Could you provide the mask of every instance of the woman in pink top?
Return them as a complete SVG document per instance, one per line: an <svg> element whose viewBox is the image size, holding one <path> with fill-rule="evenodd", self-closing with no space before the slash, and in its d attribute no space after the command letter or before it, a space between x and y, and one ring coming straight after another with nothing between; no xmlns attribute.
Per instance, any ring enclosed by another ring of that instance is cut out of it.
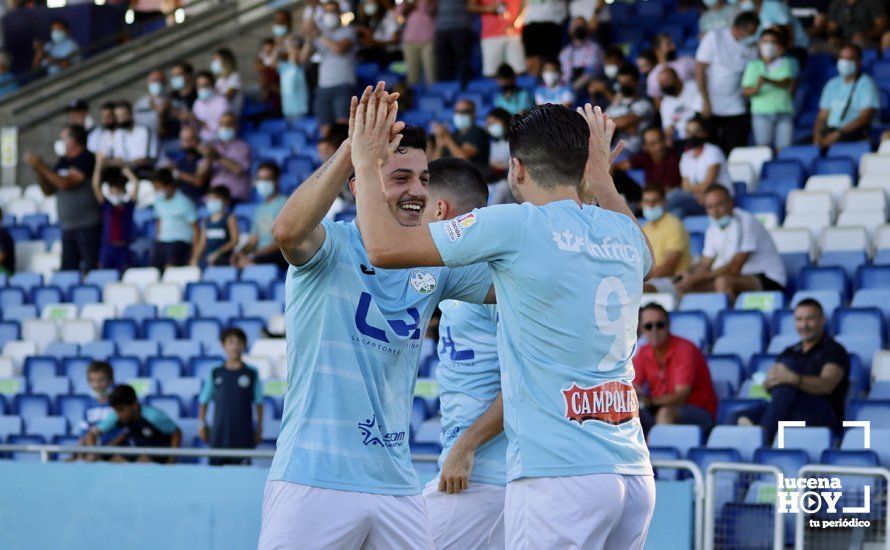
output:
<svg viewBox="0 0 890 550"><path fill-rule="evenodd" d="M435 83L435 59L433 46L434 34L434 18L436 10L436 0L405 0L399 6L400 13L405 19L402 36L402 48L406 69L408 85L420 84L422 68L425 84Z"/></svg>

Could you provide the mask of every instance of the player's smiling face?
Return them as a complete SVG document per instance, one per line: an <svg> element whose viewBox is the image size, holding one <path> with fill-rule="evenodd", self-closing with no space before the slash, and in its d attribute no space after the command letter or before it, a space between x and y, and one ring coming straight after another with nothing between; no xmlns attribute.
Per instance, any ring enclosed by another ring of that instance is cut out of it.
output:
<svg viewBox="0 0 890 550"><path fill-rule="evenodd" d="M409 148L403 153L395 153L383 167L382 172L384 180L384 191L386 199L395 218L403 226L415 226L420 225L422 216L427 200L427 188L429 180L428 162L424 150Z"/></svg>

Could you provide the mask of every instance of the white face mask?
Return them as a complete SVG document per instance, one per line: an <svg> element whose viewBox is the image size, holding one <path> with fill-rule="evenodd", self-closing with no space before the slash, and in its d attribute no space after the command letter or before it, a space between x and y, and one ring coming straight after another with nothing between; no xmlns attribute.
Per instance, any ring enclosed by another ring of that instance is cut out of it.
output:
<svg viewBox="0 0 890 550"><path fill-rule="evenodd" d="M766 59L772 59L776 57L778 50L777 44L770 42L764 42L766 43L761 43L759 48L761 56Z"/></svg>
<svg viewBox="0 0 890 550"><path fill-rule="evenodd" d="M618 69L619 69L617 65L605 65L603 69L606 77L611 80L615 79L617 75Z"/></svg>
<svg viewBox="0 0 890 550"><path fill-rule="evenodd" d="M542 73L543 80L546 86L551 87L555 86L559 80L559 73L554 71L546 71Z"/></svg>
<svg viewBox="0 0 890 550"><path fill-rule="evenodd" d="M60 139L54 142L54 151L57 157L62 157L66 155L67 149L64 141Z"/></svg>
<svg viewBox="0 0 890 550"><path fill-rule="evenodd" d="M498 123L494 123L488 126L488 132L491 137L497 140L503 139L505 133L503 124Z"/></svg>
<svg viewBox="0 0 890 550"><path fill-rule="evenodd" d="M471 115L463 113L456 113L453 117L453 124L457 130L465 130L469 128L472 124L472 119Z"/></svg>
<svg viewBox="0 0 890 550"><path fill-rule="evenodd" d="M378 11L378 6L374 3L373 3L368 2L364 4L364 9L365 13L369 16L375 16Z"/></svg>
<svg viewBox="0 0 890 550"><path fill-rule="evenodd" d="M274 182L270 180L257 180L255 183L255 188L258 194L264 199L270 197L274 192Z"/></svg>
<svg viewBox="0 0 890 550"><path fill-rule="evenodd" d="M124 202L123 196L119 194L105 193L104 195L106 199L111 205L116 206Z"/></svg>
<svg viewBox="0 0 890 550"><path fill-rule="evenodd" d="M148 84L148 90L150 95L155 96L160 96L164 91L164 85L159 81L153 81Z"/></svg>
<svg viewBox="0 0 890 550"><path fill-rule="evenodd" d="M328 12L323 15L322 19L322 23L323 27L327 30L332 30L338 28L340 25L340 17L337 13Z"/></svg>

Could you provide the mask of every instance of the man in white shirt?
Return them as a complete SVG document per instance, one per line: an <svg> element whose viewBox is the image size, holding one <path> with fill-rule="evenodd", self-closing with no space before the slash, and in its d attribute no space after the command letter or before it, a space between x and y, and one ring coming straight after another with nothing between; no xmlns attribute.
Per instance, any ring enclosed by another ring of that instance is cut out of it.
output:
<svg viewBox="0 0 890 550"><path fill-rule="evenodd" d="M660 107L660 113L664 130L667 138L671 141L675 139L682 140L686 139L686 123L701 110L701 98L694 81L683 81L672 67L667 67L658 74L658 83L662 92L662 97Z"/></svg>
<svg viewBox="0 0 890 550"><path fill-rule="evenodd" d="M114 138L114 134L116 127L116 122L114 113L115 105L113 102L105 102L100 108L99 124L92 129L88 134L87 141L87 149L95 154L101 153L107 158L113 156Z"/></svg>
<svg viewBox="0 0 890 550"><path fill-rule="evenodd" d="M732 302L739 293L746 291L783 291L787 280L783 262L771 238L765 228L748 212L735 208L732 197L726 188L718 184L712 184L705 193L705 208L711 222L706 231L702 258L675 284L679 293L700 292L724 292Z"/></svg>
<svg viewBox="0 0 890 550"><path fill-rule="evenodd" d="M113 136L113 151L111 159L106 159L106 164L112 166L126 166L134 171L144 168L151 168L157 155L157 146L155 137L149 129L134 122L132 111L132 107L129 102L121 101L116 104L114 112L117 126Z"/></svg>
<svg viewBox="0 0 890 550"><path fill-rule="evenodd" d="M701 114L707 120L712 134L726 154L733 148L746 145L750 131L750 119L740 83L746 63L757 55L754 47L759 20L754 12L743 12L737 16L731 27L711 31L705 34L696 53L695 77L702 102Z"/></svg>

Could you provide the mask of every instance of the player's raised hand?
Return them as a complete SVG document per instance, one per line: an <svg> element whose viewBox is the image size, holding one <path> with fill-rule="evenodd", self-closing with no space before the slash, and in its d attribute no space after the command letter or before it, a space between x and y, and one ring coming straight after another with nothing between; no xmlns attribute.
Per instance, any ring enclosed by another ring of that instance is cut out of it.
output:
<svg viewBox="0 0 890 550"><path fill-rule="evenodd" d="M352 156L353 166L357 169L361 166L373 165L378 166L389 158L393 151L397 148L402 136L392 131L398 127L395 120L398 110L397 103L390 100L390 95L385 92L380 82L372 94L365 93L356 108L352 139Z"/></svg>
<svg viewBox="0 0 890 550"><path fill-rule="evenodd" d="M400 95L398 92L388 93L385 90L385 83L381 80L375 87L367 86L360 97L352 96L350 104L350 113L348 127L348 139L352 137L355 125L355 118L359 104L363 104L367 105L372 95L376 94L380 97L384 97L389 104L391 108L397 108L396 103ZM404 123L400 123L399 131L404 127Z"/></svg>

